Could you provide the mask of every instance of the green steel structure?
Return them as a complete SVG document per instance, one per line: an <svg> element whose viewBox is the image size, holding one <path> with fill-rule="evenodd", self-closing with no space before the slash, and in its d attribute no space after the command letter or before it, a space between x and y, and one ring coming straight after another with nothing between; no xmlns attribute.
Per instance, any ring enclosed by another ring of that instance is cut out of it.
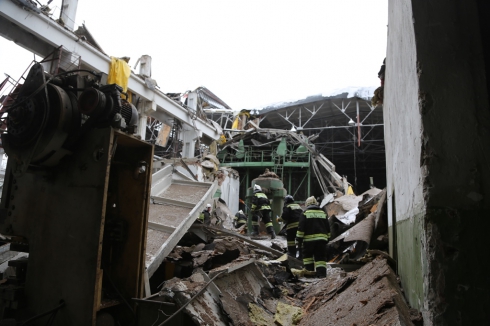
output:
<svg viewBox="0 0 490 326"><path fill-rule="evenodd" d="M236 146L227 148L219 152L217 156L221 166L231 167L239 172L240 178L240 186L239 195L246 203L245 211L249 211L251 196L253 192L250 188L256 183L269 190L266 194L272 201L274 227L278 232L278 225L275 218L282 214L283 199L286 194L292 194L300 203L310 196L312 190L311 165L311 155L306 148L300 145L292 145L285 136L277 138L264 144L257 136L239 140ZM267 168L278 175L279 179L260 178Z"/></svg>
<svg viewBox="0 0 490 326"><path fill-rule="evenodd" d="M237 147L231 150L228 148L219 152L217 156L220 161L220 166L226 166L231 167L238 171L240 175L240 198L245 197L245 189L250 187L252 180L262 174L266 168L276 173L283 182L287 193L299 198L303 200L310 196L311 190L311 182L310 153L302 146L294 146L287 143L285 136L281 139L268 144L263 144L260 146L254 145L254 143L246 144L243 139L239 142Z"/></svg>
<svg viewBox="0 0 490 326"><path fill-rule="evenodd" d="M247 190L246 195L247 203L251 203L252 197L254 196L253 189L254 185L256 184L260 186L271 202L271 206L272 212L271 217L274 229L277 234L280 230L280 226L277 221L277 217L281 215L284 202L284 198L287 193L283 186L283 182L279 179L273 178L264 178L260 177L253 180L251 186ZM249 219L248 227L250 231L252 226L251 219Z"/></svg>

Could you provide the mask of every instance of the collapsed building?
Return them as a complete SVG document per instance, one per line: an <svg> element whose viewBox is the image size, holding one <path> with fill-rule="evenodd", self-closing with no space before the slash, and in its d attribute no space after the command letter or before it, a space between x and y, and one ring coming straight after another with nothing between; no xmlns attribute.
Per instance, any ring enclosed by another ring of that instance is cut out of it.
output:
<svg viewBox="0 0 490 326"><path fill-rule="evenodd" d="M243 110L235 118L226 112L208 113L208 117L219 123L225 134L217 156L223 166L232 167L238 171L242 179L240 194L243 198L249 183L267 168L284 180L287 193L304 200L312 194L334 193L337 189L344 191L344 182L350 183L355 191L368 189L373 183L382 188L386 185L384 150L383 121L382 106L372 105L370 99L373 95L374 88L352 88L335 91L335 95L319 95L288 103L282 103L258 110Z"/></svg>
<svg viewBox="0 0 490 326"><path fill-rule="evenodd" d="M0 222L5 244L1 247L3 279L1 288L3 324L50 322L55 325L99 325L115 323L147 325L169 323L285 325L293 324L314 325L320 323L335 325L409 324L442 325L488 324L489 284L474 248L484 248L488 206L486 156L489 94L488 7L483 1L471 1L462 9L456 2L436 1L428 5L408 0L390 4L385 94L376 93L377 102L383 102L383 108L367 104L365 95L318 96L253 112L243 112L237 119L217 96L203 88L181 94L165 94L157 89L148 69L151 58L143 56L139 74L130 73L125 91L107 82L110 63L123 66L125 59L108 57L85 27L73 32L73 17L56 22L32 1L0 1L0 34L44 57L44 62L31 64L22 81L6 79L1 86L12 85L1 102L4 112L2 145L9 155L1 203ZM263 244L228 229L194 224L198 212L211 201L223 226L228 225L250 183L268 167L283 180L284 191L303 199L312 194L322 194L333 232L329 246L331 262L327 280L311 280L302 275L299 261L284 256L282 243ZM357 191L385 185L386 191L368 190L360 196L349 195L349 185ZM386 180L384 174L384 142L386 146ZM75 15L73 1L72 7L62 15ZM333 119L321 116L328 108ZM263 149L259 161L254 147ZM405 301L423 314L407 308Z"/></svg>
<svg viewBox="0 0 490 326"><path fill-rule="evenodd" d="M2 144L9 157L3 188L1 232L5 240L2 272L8 278L2 288L2 322L42 322L47 319L55 324L102 324L108 322L145 325L154 323L162 305L177 315L172 324L189 318L198 323L221 324L234 323L269 324L274 310L301 311L301 305L284 305L271 297L280 298L275 278L297 283L298 276L292 273L293 266L300 271L302 263L293 257L277 263L275 270L262 263L262 255L268 255L267 261L280 259L285 251L283 243L264 244L241 236L231 228L231 218L239 206L239 198L249 198L248 194L240 194L240 172L234 169L246 166L252 157L249 149L241 153L241 142L258 142L261 137L270 139L278 148L261 148L261 170L268 167L274 171L250 180L253 175L244 172L247 184L254 180L277 192L273 200L274 214L281 215L283 197L301 182L306 185L299 196L316 192L331 195L327 204L336 196L349 192L347 178L338 174L333 163L315 149L314 141L318 136L271 128L260 129L260 117L251 133L245 130L255 123L245 120L243 113L234 118L244 129L227 125L225 117L232 110L209 90L202 88L180 94L164 94L154 87L155 82L148 73L151 59L143 56L139 74L132 74L123 58L108 58L109 72L94 70L79 56L69 52L65 46L57 46L39 62L32 62L20 80L6 79L2 100L3 128ZM206 291L196 302L207 305L205 309L188 300L174 298L173 282L181 282L174 278L204 281L224 290L217 297L216 290L208 303ZM360 239L344 239L347 246L334 246L331 251L339 262L347 263ZM246 287L239 293L223 289L237 273L243 278L259 282L251 293ZM196 218L207 203L213 203L216 228L196 224ZM233 316L233 302L226 299L226 294L240 302L239 297L254 298L241 305L242 316ZM307 179L296 180L294 168L307 169ZM271 302L265 311L260 305L265 293L270 293ZM82 28L83 35L100 49L87 29ZM286 190L280 179L286 180L284 172L289 174ZM221 111L221 119L207 118ZM247 160L236 164L242 153ZM5 7L15 12L15 5L10 4ZM33 199L35 193L37 200L31 205L25 205ZM77 274L76 284L68 280ZM344 231L354 226L349 221ZM50 273L53 265L62 266ZM50 19L41 15L35 19Z"/></svg>

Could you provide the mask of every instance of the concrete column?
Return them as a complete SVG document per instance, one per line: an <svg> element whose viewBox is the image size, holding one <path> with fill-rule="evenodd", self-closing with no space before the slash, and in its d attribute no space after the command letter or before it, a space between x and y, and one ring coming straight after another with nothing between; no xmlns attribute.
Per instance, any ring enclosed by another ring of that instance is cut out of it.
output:
<svg viewBox="0 0 490 326"><path fill-rule="evenodd" d="M64 23L66 27L72 31L74 30L75 21L78 3L78 0L64 0L63 6L62 10L63 10L61 17L61 18Z"/></svg>
<svg viewBox="0 0 490 326"><path fill-rule="evenodd" d="M182 157L185 158L191 158L195 157L194 152L195 154L195 149L197 138L202 136L202 133L199 131L197 131L192 128L188 126L184 126L184 129L182 130L181 137L183 144Z"/></svg>
<svg viewBox="0 0 490 326"><path fill-rule="evenodd" d="M193 92L191 92L188 94L187 101L187 106L191 108L192 110L196 111L197 109L197 104L198 98L197 93Z"/></svg>
<svg viewBox="0 0 490 326"><path fill-rule="evenodd" d="M489 79L484 68L490 61L484 54L478 11L478 1L436 0L431 1L401 0L389 2L388 42L384 96L384 107L389 226L392 253L397 259L401 282L410 305L422 311L425 325L483 325L489 322L488 307L490 303L490 279L479 261L486 260L488 231L490 227L490 132L490 107L488 102L487 85Z"/></svg>

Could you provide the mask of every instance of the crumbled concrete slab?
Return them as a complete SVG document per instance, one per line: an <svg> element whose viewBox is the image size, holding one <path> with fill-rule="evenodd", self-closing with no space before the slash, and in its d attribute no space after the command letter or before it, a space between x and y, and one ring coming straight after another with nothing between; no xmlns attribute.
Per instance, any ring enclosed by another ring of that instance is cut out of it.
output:
<svg viewBox="0 0 490 326"><path fill-rule="evenodd" d="M268 326L273 325L274 321L274 316L259 305L250 302L249 307L249 316L252 323L257 326Z"/></svg>
<svg viewBox="0 0 490 326"><path fill-rule="evenodd" d="M274 317L274 324L282 326L290 326L299 324L303 316L302 310L301 308L286 304L282 302L278 302L277 305L276 313Z"/></svg>
<svg viewBox="0 0 490 326"><path fill-rule="evenodd" d="M318 281L314 286L300 292L297 297L303 300L304 304L303 309L307 313L299 325L355 325L359 326L380 325L412 325L409 308L404 299L395 274L385 259L379 257L358 270L347 274L330 275L326 279Z"/></svg>
<svg viewBox="0 0 490 326"><path fill-rule="evenodd" d="M250 251L247 245L243 242L237 239L230 237L226 237L222 239L216 239L212 242L216 244L214 248L215 252L223 253L227 251L238 250L239 250L240 254L242 255L246 255L250 253Z"/></svg>

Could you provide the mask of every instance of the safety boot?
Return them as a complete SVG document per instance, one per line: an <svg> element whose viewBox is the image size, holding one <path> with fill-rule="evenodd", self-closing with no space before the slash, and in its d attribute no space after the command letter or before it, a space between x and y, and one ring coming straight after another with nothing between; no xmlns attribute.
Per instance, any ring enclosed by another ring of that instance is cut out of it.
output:
<svg viewBox="0 0 490 326"><path fill-rule="evenodd" d="M253 236L258 236L259 234L259 226L257 225L253 225L252 227L252 231L250 235Z"/></svg>

